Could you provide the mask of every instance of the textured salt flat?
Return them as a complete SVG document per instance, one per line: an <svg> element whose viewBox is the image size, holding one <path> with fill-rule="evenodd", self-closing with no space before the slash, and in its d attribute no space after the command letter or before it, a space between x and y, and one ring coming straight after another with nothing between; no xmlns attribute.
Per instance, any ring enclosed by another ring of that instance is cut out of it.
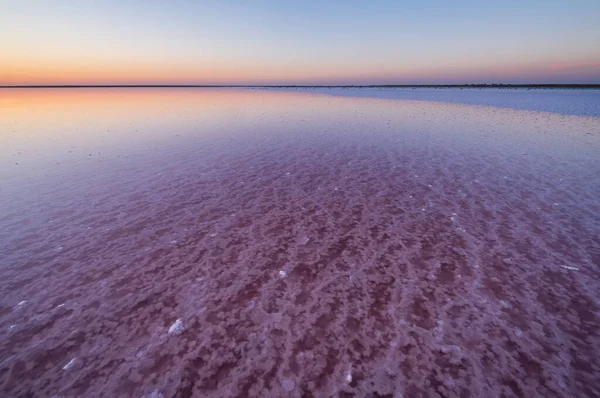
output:
<svg viewBox="0 0 600 398"><path fill-rule="evenodd" d="M306 91L341 96L415 100L438 101L474 105L492 106L525 110L532 110L575 115L600 116L600 90L594 89L521 89L505 88L499 89L485 88L352 88L305 88L291 90L296 91Z"/></svg>
<svg viewBox="0 0 600 398"><path fill-rule="evenodd" d="M95 94L56 94L48 103L65 105L54 109L41 99L21 114L8 105L0 120L10 160L3 159L0 210L0 391L2 396L67 397L125 396L306 397L569 397L600 396L600 118L429 102L354 98L267 91L190 91L105 92L102 102L93 100Z"/></svg>

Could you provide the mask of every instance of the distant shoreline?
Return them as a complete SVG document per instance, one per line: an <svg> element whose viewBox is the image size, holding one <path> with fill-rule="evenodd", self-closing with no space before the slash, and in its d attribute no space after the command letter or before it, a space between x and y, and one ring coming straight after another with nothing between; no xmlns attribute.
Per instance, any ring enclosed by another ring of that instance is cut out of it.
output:
<svg viewBox="0 0 600 398"><path fill-rule="evenodd" d="M134 85L118 84L116 85L0 85L0 89L62 89L85 88L287 88L299 88L303 89L310 88L462 88L493 88L516 89L600 89L600 84L471 84L449 85L437 85L433 84L427 85L192 85L194 84L186 85Z"/></svg>

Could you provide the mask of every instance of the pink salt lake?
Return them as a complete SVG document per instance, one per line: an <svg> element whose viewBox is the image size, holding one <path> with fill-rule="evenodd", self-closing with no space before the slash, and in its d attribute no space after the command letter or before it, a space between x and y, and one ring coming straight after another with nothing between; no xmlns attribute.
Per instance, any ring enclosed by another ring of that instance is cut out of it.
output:
<svg viewBox="0 0 600 398"><path fill-rule="evenodd" d="M445 102L330 96L326 94L261 90L155 89L0 90L0 396L15 397L203 397L434 397L580 397L600 394L600 117Z"/></svg>

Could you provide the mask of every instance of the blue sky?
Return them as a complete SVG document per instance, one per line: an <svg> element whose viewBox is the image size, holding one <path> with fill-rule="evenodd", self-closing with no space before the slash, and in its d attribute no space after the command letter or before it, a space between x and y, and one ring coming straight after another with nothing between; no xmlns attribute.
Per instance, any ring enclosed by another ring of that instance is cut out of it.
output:
<svg viewBox="0 0 600 398"><path fill-rule="evenodd" d="M425 1L413 2L391 1L206 1L65 1L4 0L0 4L0 13L3 19L0 29L0 43L5 61L0 68L0 84L73 83L217 83L295 84L448 83L600 83L600 1Z"/></svg>

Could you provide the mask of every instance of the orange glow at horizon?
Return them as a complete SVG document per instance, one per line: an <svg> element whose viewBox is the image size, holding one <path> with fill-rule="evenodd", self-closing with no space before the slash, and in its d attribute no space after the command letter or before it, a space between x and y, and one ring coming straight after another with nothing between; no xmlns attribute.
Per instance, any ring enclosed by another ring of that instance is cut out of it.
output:
<svg viewBox="0 0 600 398"><path fill-rule="evenodd" d="M163 65L145 65L133 64L123 65L47 64L39 62L33 64L6 64L0 67L0 85L124 84L306 84L317 83L321 84L349 82L357 80L366 85L370 82L394 84L410 81L425 83L429 81L435 83L443 77L452 81L471 83L478 79L482 82L487 79L505 80L517 77L523 78L534 77L538 78L575 77L583 73L600 75L600 62L575 63L550 63L530 65L507 65L472 67L404 67L361 70L357 68L328 67L315 70L302 70L301 66L266 67L254 66L236 67L229 65L193 66Z"/></svg>

